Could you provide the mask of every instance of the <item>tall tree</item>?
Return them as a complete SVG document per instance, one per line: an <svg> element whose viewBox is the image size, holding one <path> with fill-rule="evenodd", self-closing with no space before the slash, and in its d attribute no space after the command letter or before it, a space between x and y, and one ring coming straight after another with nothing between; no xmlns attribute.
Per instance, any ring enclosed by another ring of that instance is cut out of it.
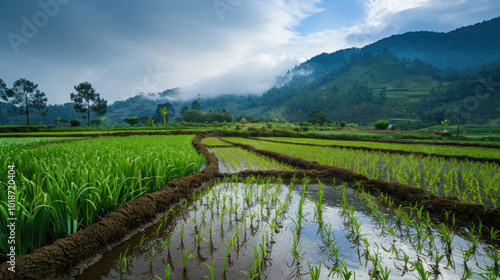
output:
<svg viewBox="0 0 500 280"><path fill-rule="evenodd" d="M161 113L162 109L165 108L166 108L167 113L166 118L166 122L169 122L169 119L173 117L175 114L175 109L172 104L168 103L162 104L158 104L156 110L155 114L153 117L153 121L158 123L163 122L163 117Z"/></svg>
<svg viewBox="0 0 500 280"><path fill-rule="evenodd" d="M21 114L25 114L27 121L27 125L29 125L29 113L33 110L37 110L41 115L46 116L47 112L46 107L47 99L44 92L42 92L38 89L38 85L28 80L22 78L14 82L13 88L11 90L8 94L12 97L11 104L16 107L21 108Z"/></svg>
<svg viewBox="0 0 500 280"><path fill-rule="evenodd" d="M3 81L4 80L0 79L0 125L3 125L2 107L2 103L10 103L11 99L12 92L6 85Z"/></svg>
<svg viewBox="0 0 500 280"><path fill-rule="evenodd" d="M191 105L191 109L194 110L201 110L201 104L196 100L194 100Z"/></svg>
<svg viewBox="0 0 500 280"><path fill-rule="evenodd" d="M320 111L321 110L314 110L310 112L308 116L308 122L311 123L315 124L317 123L323 126L325 123L326 122L330 122L329 116L325 113Z"/></svg>
<svg viewBox="0 0 500 280"><path fill-rule="evenodd" d="M181 116L183 116L185 112L189 110L189 107L187 106L183 106L181 110Z"/></svg>
<svg viewBox="0 0 500 280"><path fill-rule="evenodd" d="M78 112L83 114L87 113L88 125L90 126L91 122L90 115L91 111L96 113L100 116L102 116L106 113L107 109L107 101L102 98L100 98L100 94L95 91L90 82L84 82L74 87L77 93L70 93L71 100L75 103L73 108Z"/></svg>
<svg viewBox="0 0 500 280"><path fill-rule="evenodd" d="M163 107L160 111L161 116L162 115L163 119L163 123L165 126L166 122L166 116L169 112L166 107Z"/></svg>

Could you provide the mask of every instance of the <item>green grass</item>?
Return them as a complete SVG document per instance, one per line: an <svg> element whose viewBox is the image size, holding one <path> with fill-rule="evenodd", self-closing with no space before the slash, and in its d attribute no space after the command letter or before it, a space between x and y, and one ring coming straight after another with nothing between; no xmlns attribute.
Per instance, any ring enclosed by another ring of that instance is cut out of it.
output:
<svg viewBox="0 0 500 280"><path fill-rule="evenodd" d="M433 154L451 155L455 156L462 155L474 157L496 158L500 160L500 149L472 147L467 147L432 145L406 144L388 143L367 142L359 141L328 140L321 139L299 138L273 137L260 139L265 139L279 141L284 141L298 143L306 143L324 145L331 145L350 146L374 148L396 150L401 150L411 152L421 152Z"/></svg>
<svg viewBox="0 0 500 280"><path fill-rule="evenodd" d="M244 170L297 170L293 167L285 164L280 163L275 160L244 150L240 148L215 148L211 151L220 159L228 171L229 173L238 172Z"/></svg>
<svg viewBox="0 0 500 280"><path fill-rule="evenodd" d="M231 146L231 144L226 143L222 141L217 137L209 137L207 138L203 138L201 142L206 145L209 146Z"/></svg>
<svg viewBox="0 0 500 280"><path fill-rule="evenodd" d="M30 132L1 133L0 132L0 136L21 135L31 135L35 136L40 135L69 135L92 134L106 134L125 133L129 132L133 133L148 132L168 132L173 130L178 131L184 131L188 132L193 131L204 131L211 130L211 128L200 128L178 129L147 129L141 128L143 129L133 129L107 130L80 130L54 131Z"/></svg>
<svg viewBox="0 0 500 280"><path fill-rule="evenodd" d="M37 144L48 143L56 141L73 140L84 139L82 138L74 138L76 137L66 138L57 137L55 138L46 137L44 138L0 138L0 151L4 153L11 149L18 149Z"/></svg>
<svg viewBox="0 0 500 280"><path fill-rule="evenodd" d="M193 134L184 136L151 136L107 137L20 149L3 149L4 164L0 168L0 174L7 174L8 169L7 165L14 164L16 187L16 245L17 255L23 255L94 223L99 216L103 216L124 204L147 193L154 192L171 180L199 172L204 159L192 146ZM7 193L3 191L0 194L0 236L6 236L7 212ZM2 238L0 242L0 256L5 256L8 244L6 239ZM3 190L7 190L7 182L3 179L0 183Z"/></svg>
<svg viewBox="0 0 500 280"><path fill-rule="evenodd" d="M465 202L485 204L491 206L500 206L500 192L498 185L500 178L499 165L491 163L481 163L453 160L446 160L434 157L404 156L393 154L336 148L308 146L267 142L242 138L223 138L228 141L247 144L259 149L269 150L291 156L299 157L326 165L330 165L353 170L370 178L385 179L389 181L408 184L431 191L436 194L451 196L455 196Z"/></svg>

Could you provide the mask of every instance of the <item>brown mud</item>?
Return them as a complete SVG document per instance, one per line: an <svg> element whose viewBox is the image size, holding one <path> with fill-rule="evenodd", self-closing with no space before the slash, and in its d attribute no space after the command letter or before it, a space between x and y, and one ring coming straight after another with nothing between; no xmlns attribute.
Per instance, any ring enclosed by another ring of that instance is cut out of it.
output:
<svg viewBox="0 0 500 280"><path fill-rule="evenodd" d="M461 155L453 156L455 155L449 155L437 154L421 152L411 152L402 150L390 149L375 148L355 146L333 145L326 145L310 143L299 143L287 141L282 141L266 139L258 138L248 138L254 140L261 141L277 143L288 144L300 145L307 146L326 147L333 148L344 148L354 150L381 152L391 154L414 155L422 157L437 157L442 158L447 160L452 159L456 159L460 161L464 161L486 163L494 163L500 166L500 159L496 158L490 158L476 157Z"/></svg>
<svg viewBox="0 0 500 280"><path fill-rule="evenodd" d="M280 177L285 181L307 177L320 180L327 183L339 183L343 182L355 184L359 182L364 189L375 195L380 193L389 194L398 203L405 205L419 205L435 216L444 217L444 210L454 212L458 222L466 226L481 222L485 226L500 229L500 209L486 206L464 203L455 198L436 196L414 186L372 179L366 177L351 170L321 164L271 151L256 149L251 146L223 141L253 152L269 157L301 169L297 171L244 171L232 174L221 174L218 169L218 161L215 155L209 152L207 145L200 143L204 133L198 133L192 143L198 152L204 155L207 160L207 166L199 173L171 181L155 193L149 194L123 205L116 211L109 214L100 221L94 224L52 244L39 249L27 255L16 258L16 272L12 273L7 270L11 266L7 263L0 264L0 279L54 279L64 275L84 260L92 258L108 250L111 245L121 241L131 231L140 227L154 219L156 215L165 211L193 193L197 189L216 178L229 177L236 175L242 178L250 176L273 177Z"/></svg>

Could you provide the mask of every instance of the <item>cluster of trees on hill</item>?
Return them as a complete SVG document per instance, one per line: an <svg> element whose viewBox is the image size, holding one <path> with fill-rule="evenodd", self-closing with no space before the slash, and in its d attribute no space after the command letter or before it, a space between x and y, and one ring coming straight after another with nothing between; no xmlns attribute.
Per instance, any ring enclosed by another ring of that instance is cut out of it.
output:
<svg viewBox="0 0 500 280"><path fill-rule="evenodd" d="M39 114L43 116L47 115L47 100L45 93L38 88L38 84L32 82L26 79L22 78L15 81L10 89L0 78L0 102L10 105L9 112L22 114L26 116L26 124L30 125L30 114ZM74 87L76 93L70 93L70 99L74 102L73 107L76 112L84 114L84 118L88 119L88 125L92 124L90 116L92 111L102 117L106 113L107 107L107 101L100 97L100 95L95 90L89 82L84 82ZM1 113L2 104L0 104L0 125L3 125L2 111ZM58 117L56 122L68 121ZM78 121L77 117L75 120Z"/></svg>
<svg viewBox="0 0 500 280"><path fill-rule="evenodd" d="M205 123L217 123L232 122L234 119L232 114L223 109L222 112L214 112L210 111L204 114L201 110L201 106L200 101L194 100L189 108L187 105L182 108L180 113L181 117L174 118L176 122ZM159 124L163 124L165 125L171 121L175 115L176 111L173 105L169 102L162 104L158 104L154 115L137 117L137 116L124 118L124 122L128 123L132 126L139 123L148 125Z"/></svg>

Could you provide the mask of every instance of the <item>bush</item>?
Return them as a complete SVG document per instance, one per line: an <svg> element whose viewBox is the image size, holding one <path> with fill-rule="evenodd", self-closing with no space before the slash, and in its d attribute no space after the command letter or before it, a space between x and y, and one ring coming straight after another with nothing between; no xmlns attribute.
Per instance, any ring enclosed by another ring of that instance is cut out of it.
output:
<svg viewBox="0 0 500 280"><path fill-rule="evenodd" d="M390 121L384 120L380 120L375 123L375 129L380 130L386 130L388 127L390 123L388 122Z"/></svg>
<svg viewBox="0 0 500 280"><path fill-rule="evenodd" d="M95 118L97 119L91 119L91 125L100 125L104 122L99 118Z"/></svg>
<svg viewBox="0 0 500 280"><path fill-rule="evenodd" d="M234 129L238 130L241 130L241 128L239 124L235 126L237 127Z"/></svg>
<svg viewBox="0 0 500 280"><path fill-rule="evenodd" d="M342 121L340 124L340 128L341 126L342 128L346 126L346 121Z"/></svg>
<svg viewBox="0 0 500 280"><path fill-rule="evenodd" d="M73 127L76 127L81 125L81 121L77 118L74 118L76 119L70 121L70 125Z"/></svg>
<svg viewBox="0 0 500 280"><path fill-rule="evenodd" d="M139 123L139 120L137 116L133 117L128 117L124 119L124 121L132 126L134 126L134 125Z"/></svg>
<svg viewBox="0 0 500 280"><path fill-rule="evenodd" d="M152 127L154 123L153 120L152 116L149 116L148 118L147 125Z"/></svg>
<svg viewBox="0 0 500 280"><path fill-rule="evenodd" d="M272 129L273 126L271 122L268 122L270 123L266 123L268 124L266 125L268 129Z"/></svg>

